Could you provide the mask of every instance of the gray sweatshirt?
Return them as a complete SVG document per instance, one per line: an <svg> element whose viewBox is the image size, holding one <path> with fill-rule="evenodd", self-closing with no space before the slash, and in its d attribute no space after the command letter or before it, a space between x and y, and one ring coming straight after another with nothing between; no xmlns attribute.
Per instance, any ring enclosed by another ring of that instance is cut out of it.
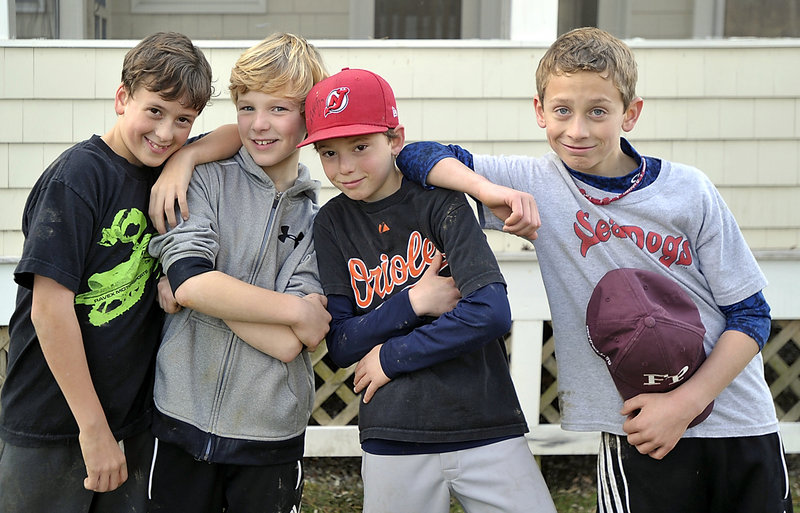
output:
<svg viewBox="0 0 800 513"><path fill-rule="evenodd" d="M269 444L280 446L294 440L302 453L302 438L312 409L315 390L312 365L306 350L288 364L258 351L237 337L223 321L200 312L185 308L176 314L168 316L157 358L154 396L157 410L153 430L159 438L179 445L199 459L223 463L257 464L274 462ZM172 283L177 275L181 281L207 270L214 269L248 283L279 292L300 296L321 292L312 240L312 223L318 208L319 181L311 180L309 170L301 164L297 181L285 192L279 193L268 176L243 148L233 158L199 166L193 174L187 197L191 210L190 218L163 235L153 238L149 247L150 253L159 258Z"/></svg>

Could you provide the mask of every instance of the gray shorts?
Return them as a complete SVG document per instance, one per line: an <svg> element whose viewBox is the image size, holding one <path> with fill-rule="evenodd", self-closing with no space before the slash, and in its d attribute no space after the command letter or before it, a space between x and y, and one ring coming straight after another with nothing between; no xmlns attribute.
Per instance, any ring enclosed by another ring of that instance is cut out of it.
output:
<svg viewBox="0 0 800 513"><path fill-rule="evenodd" d="M153 435L148 431L123 441L129 478L116 490L104 493L96 493L85 489L83 483L87 474L79 444L64 446L36 447L22 447L8 444L0 440L0 513L23 512L98 513L116 513L120 512L145 513L147 509L147 481L153 444Z"/></svg>
<svg viewBox="0 0 800 513"><path fill-rule="evenodd" d="M451 495L457 499L467 513L556 513L555 508L539 468L523 436L471 449L433 454L389 456L364 453L362 457L362 479L364 483L364 513L448 513Z"/></svg>

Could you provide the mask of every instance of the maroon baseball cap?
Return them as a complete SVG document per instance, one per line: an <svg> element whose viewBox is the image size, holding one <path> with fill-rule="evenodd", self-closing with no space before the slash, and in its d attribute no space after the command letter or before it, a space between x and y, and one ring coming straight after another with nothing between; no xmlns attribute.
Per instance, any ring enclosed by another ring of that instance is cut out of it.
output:
<svg viewBox="0 0 800 513"><path fill-rule="evenodd" d="M306 124L308 135L297 147L300 147L326 139L381 133L398 126L399 122L394 93L388 83L380 76L368 70L343 68L343 70L316 84L306 97L305 106Z"/></svg>
<svg viewBox="0 0 800 513"><path fill-rule="evenodd" d="M674 389L692 376L706 358L703 342L705 331L698 309L690 297L674 280L657 273L638 269L624 268L610 271L597 283L587 306L586 323L589 342L594 351L605 361L618 391L625 401L641 393L664 392ZM688 426L694 426L707 418L713 407L713 401Z"/></svg>

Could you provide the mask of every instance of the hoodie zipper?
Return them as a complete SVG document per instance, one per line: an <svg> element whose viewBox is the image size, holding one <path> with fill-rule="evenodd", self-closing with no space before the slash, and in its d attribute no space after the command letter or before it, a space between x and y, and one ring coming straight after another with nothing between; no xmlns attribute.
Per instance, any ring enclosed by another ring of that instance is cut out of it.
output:
<svg viewBox="0 0 800 513"><path fill-rule="evenodd" d="M251 273L249 283L253 282L262 261L267 248L270 237L275 216L283 193L278 191L275 196L267 220L266 228L262 239L260 248ZM222 385L225 380L234 343L236 337L233 333L229 339L225 354L223 368L225 372L217 384L216 396L214 401L213 416L216 420L222 398ZM213 451L214 434L208 433L205 447L200 460L209 462Z"/></svg>

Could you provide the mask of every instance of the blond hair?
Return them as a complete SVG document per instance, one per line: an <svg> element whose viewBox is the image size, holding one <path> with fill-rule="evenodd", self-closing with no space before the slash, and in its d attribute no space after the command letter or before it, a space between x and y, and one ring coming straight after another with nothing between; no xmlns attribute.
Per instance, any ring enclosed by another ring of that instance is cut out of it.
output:
<svg viewBox="0 0 800 513"><path fill-rule="evenodd" d="M211 68L202 51L194 45L189 38L182 34L174 32L159 32L142 39L136 46L127 52L124 58L121 77L122 83L131 96L141 87L158 94L166 101L179 101L185 106L193 109L200 113L208 103L213 93Z"/></svg>
<svg viewBox="0 0 800 513"><path fill-rule="evenodd" d="M275 33L243 52L235 64L231 72L229 90L234 104L238 101L239 95L252 91L274 94L279 92L290 99L299 103L302 111L305 98L314 85L328 76L318 50L301 37L286 33Z"/></svg>
<svg viewBox="0 0 800 513"><path fill-rule="evenodd" d="M572 30L560 36L549 48L540 61L536 73L536 87L540 100L544 101L546 88L551 77L571 74L582 71L596 72L611 80L614 85L621 93L624 107L627 108L636 95L635 90L637 79L637 65L632 51L626 44L606 31L593 27L585 27Z"/></svg>

